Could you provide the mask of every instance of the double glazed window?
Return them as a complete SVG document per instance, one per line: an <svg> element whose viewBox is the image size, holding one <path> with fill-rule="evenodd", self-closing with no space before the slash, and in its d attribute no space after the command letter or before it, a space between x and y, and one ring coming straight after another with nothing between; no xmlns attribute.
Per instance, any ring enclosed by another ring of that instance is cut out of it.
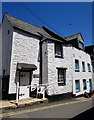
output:
<svg viewBox="0 0 94 120"><path fill-rule="evenodd" d="M60 68L58 68L58 84L62 84L65 85L66 79L66 69Z"/></svg>
<svg viewBox="0 0 94 120"><path fill-rule="evenodd" d="M80 92L80 81L79 80L75 80L75 86L76 92Z"/></svg>
<svg viewBox="0 0 94 120"><path fill-rule="evenodd" d="M83 79L83 90L86 90L87 88L87 86L86 79Z"/></svg>
<svg viewBox="0 0 94 120"><path fill-rule="evenodd" d="M85 72L85 62L82 62L82 71Z"/></svg>
<svg viewBox="0 0 94 120"><path fill-rule="evenodd" d="M91 68L89 63L87 64L88 70L88 72L91 72Z"/></svg>
<svg viewBox="0 0 94 120"><path fill-rule="evenodd" d="M55 45L55 57L63 57L63 51L62 44L58 42L56 42Z"/></svg>
<svg viewBox="0 0 94 120"><path fill-rule="evenodd" d="M75 62L75 72L79 72L79 60L76 59Z"/></svg>

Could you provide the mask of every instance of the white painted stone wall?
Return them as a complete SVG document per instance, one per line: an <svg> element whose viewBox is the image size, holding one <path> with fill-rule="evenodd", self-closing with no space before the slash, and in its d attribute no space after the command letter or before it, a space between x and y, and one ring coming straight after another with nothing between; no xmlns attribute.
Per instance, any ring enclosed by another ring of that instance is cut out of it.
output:
<svg viewBox="0 0 94 120"><path fill-rule="evenodd" d="M44 41L42 45L42 65L43 63L42 68L42 84L46 84L48 81L48 63L47 62L48 58L48 54L47 45L47 41Z"/></svg>
<svg viewBox="0 0 94 120"><path fill-rule="evenodd" d="M87 63L90 63L91 65L91 61L90 56L83 51L70 46L70 45L65 46L64 44L63 47L63 58L55 58L54 46L54 42L50 41L49 41L47 46L48 50L48 55L47 53L48 57L48 83L50 84L48 88L48 91L47 91L49 95L53 95L66 93L71 92L74 94L79 95L84 93L82 80L85 79L87 80L87 93L89 90L89 79L92 79L92 72L88 72L87 69ZM57 82L58 80L57 69L55 68L60 67L67 68L66 73L66 85L62 86L58 86ZM77 93L75 91L75 80L80 80L81 90L81 92ZM78 59L80 62L80 72L75 72L75 59ZM81 63L83 61L85 61L86 68L86 72L82 72L81 69L82 68ZM92 71L92 68L91 69Z"/></svg>
<svg viewBox="0 0 94 120"><path fill-rule="evenodd" d="M37 66L37 70L34 71L33 74L39 74L39 64L38 60L39 48L39 40L38 38L28 34L22 31L18 30L14 30L13 33L13 37L12 52L11 64L10 69L10 77L9 90L9 94L14 93L16 93L16 82L15 84L16 71L17 63L24 63L33 64ZM39 78L32 78L32 82L31 85L37 83L38 85L39 79Z"/></svg>
<svg viewBox="0 0 94 120"><path fill-rule="evenodd" d="M49 95L63 94L64 93L72 92L72 78L73 80L72 75L72 60L70 52L71 51L71 47L69 46L67 46L67 47L63 45L62 48L63 46L63 58L55 58L54 46L54 42L50 41L48 43L48 82L49 84L48 91L47 91ZM58 76L57 69L55 68L60 67L67 68L66 73L66 85L62 86L58 86Z"/></svg>
<svg viewBox="0 0 94 120"><path fill-rule="evenodd" d="M77 48L72 47L72 51L73 63L73 94L79 95L84 93L85 91L88 92L89 92L89 79L92 79L92 72L89 72L88 71L87 64L88 62L91 66L91 71L92 71L92 68L90 55L81 50L75 49ZM75 80L80 80L80 92L76 93L75 86ZM75 59L79 60L80 71L79 72L75 72ZM83 88L83 79L86 79L87 83L87 90L84 91ZM85 66L86 72L82 72L82 61L86 62L85 63Z"/></svg>

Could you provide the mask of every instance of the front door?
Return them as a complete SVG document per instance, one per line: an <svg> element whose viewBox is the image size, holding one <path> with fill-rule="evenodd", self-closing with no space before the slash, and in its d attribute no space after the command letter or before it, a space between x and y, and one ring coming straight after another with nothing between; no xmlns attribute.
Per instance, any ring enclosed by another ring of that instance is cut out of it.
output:
<svg viewBox="0 0 94 120"><path fill-rule="evenodd" d="M30 96L30 87L27 85L30 85L30 72L20 72L20 81L18 82L20 82L19 95L19 99L29 98Z"/></svg>

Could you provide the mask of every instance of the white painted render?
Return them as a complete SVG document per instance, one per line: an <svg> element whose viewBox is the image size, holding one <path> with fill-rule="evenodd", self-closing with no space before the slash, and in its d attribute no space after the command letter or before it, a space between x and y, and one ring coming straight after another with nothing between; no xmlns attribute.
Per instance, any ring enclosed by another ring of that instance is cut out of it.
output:
<svg viewBox="0 0 94 120"><path fill-rule="evenodd" d="M89 72L88 71L87 63L89 63L91 67L91 71L92 71L92 68L90 55L85 52L81 50L75 49L77 48L72 47L72 51L73 65L73 94L80 95L78 94L82 94L86 91L87 92L89 92L89 79L92 79L92 72ZM75 80L80 80L80 92L76 93L75 84ZM75 72L75 59L79 60L80 71L79 72ZM83 88L83 79L86 79L87 83L87 90L84 91ZM82 61L86 62L85 63L85 67L86 71L84 72L82 72ZM93 80L92 81L93 83Z"/></svg>
<svg viewBox="0 0 94 120"><path fill-rule="evenodd" d="M9 90L9 94L14 93L16 93L16 85L15 81L16 75L16 71L17 63L24 63L33 64L37 66L37 70L34 71L33 74L39 74L39 64L38 60L39 48L39 40L38 38L28 34L19 30L14 30L13 32L13 36L12 51L11 61L10 72L10 77ZM39 78L32 78L32 80L31 84L35 84L39 82Z"/></svg>

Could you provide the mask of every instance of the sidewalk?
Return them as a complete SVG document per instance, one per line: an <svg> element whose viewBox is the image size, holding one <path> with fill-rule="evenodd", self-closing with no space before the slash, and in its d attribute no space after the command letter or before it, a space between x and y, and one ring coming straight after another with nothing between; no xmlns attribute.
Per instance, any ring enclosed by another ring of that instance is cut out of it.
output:
<svg viewBox="0 0 94 120"><path fill-rule="evenodd" d="M16 102L15 100L10 100L9 102L8 100L4 101L4 100L2 100L0 101L0 109L11 109L11 108L25 107L25 106L29 106L29 105L35 105L35 104L39 104L39 103L48 103L48 99L46 98L45 99L38 99L38 98L28 98L28 99L22 99L22 100L19 100L19 103L17 107ZM94 95L92 97L89 98L85 98L85 97L78 97L78 98L74 98L72 99L73 101L83 101L83 100L92 99L92 101L94 102ZM94 103L93 104L94 104Z"/></svg>
<svg viewBox="0 0 94 120"><path fill-rule="evenodd" d="M7 101L1 100L0 103L0 109L9 109L14 108L21 107L25 106L30 105L41 103L48 102L48 99L47 98L43 99L33 98L27 98L29 99L25 99L19 100L19 103L20 104L16 105L16 101L14 100L9 100L11 101L5 100Z"/></svg>

